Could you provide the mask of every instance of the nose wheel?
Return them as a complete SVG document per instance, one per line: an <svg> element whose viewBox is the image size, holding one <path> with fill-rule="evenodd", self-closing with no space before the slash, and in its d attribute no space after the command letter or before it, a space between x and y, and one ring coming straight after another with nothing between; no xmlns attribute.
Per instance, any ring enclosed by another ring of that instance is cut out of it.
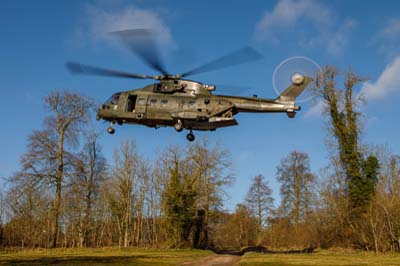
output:
<svg viewBox="0 0 400 266"><path fill-rule="evenodd" d="M110 134L114 134L115 133L114 124L112 121L110 124L110 126L107 130L108 133Z"/></svg>
<svg viewBox="0 0 400 266"><path fill-rule="evenodd" d="M190 133L188 133L186 137L188 141L193 142L195 139L195 137L193 133L192 134L192 130L191 129Z"/></svg>
<svg viewBox="0 0 400 266"><path fill-rule="evenodd" d="M178 120L178 121L174 126L174 127L177 132L181 132L183 129L183 125L181 121L182 120Z"/></svg>

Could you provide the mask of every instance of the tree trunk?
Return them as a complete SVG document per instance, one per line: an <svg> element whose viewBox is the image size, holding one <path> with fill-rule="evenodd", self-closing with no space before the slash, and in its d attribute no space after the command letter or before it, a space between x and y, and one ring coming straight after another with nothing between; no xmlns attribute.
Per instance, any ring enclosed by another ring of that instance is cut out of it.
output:
<svg viewBox="0 0 400 266"><path fill-rule="evenodd" d="M52 247L54 248L57 246L59 233L59 218L60 214L61 198L62 183L64 171L64 164L63 157L64 149L63 151L64 145L64 133L63 129L60 129L61 126L59 124L59 138L58 145L57 158L58 162L56 186L56 192L54 204L54 219L53 238L53 242ZM59 123L61 122L60 120Z"/></svg>
<svg viewBox="0 0 400 266"><path fill-rule="evenodd" d="M59 232L59 218L60 214L61 196L61 189L62 185L61 183L62 179L60 177L57 181L56 188L56 194L54 204L54 219L53 238L53 242L52 246L53 248L57 247ZM61 177L62 175L62 170L61 171ZM60 168L59 166L59 170L60 172ZM61 168L62 169L62 165Z"/></svg>

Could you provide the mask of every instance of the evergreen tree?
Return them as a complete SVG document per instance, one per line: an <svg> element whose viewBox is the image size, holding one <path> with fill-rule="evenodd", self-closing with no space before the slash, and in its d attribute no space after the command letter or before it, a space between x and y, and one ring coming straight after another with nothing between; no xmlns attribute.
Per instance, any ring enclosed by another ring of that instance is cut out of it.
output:
<svg viewBox="0 0 400 266"><path fill-rule="evenodd" d="M184 181L180 175L178 161L173 169L171 169L170 180L166 192L166 198L165 200L166 206L167 226L173 233L176 247L182 245L189 246L189 240L191 229L194 223L195 215L195 208L196 192L191 189Z"/></svg>
<svg viewBox="0 0 400 266"><path fill-rule="evenodd" d="M378 176L379 164L378 159L374 156L370 156L366 158L368 159L363 160L362 165L362 177L353 178L351 183L349 185L349 189L350 201L353 205L351 206L356 209L364 209L371 200L375 192L375 187L378 181Z"/></svg>

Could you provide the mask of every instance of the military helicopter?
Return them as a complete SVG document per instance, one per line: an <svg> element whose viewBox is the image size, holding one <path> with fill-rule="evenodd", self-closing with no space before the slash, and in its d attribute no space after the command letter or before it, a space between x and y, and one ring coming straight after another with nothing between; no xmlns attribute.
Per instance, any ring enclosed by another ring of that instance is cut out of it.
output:
<svg viewBox="0 0 400 266"><path fill-rule="evenodd" d="M272 113L281 112L286 113L289 118L293 118L300 107L295 105L295 98L302 93L313 79L300 73L294 73L291 77L291 85L275 99L263 99L256 96L250 97L245 97L221 95L216 95L212 93L217 88L213 85L207 85L197 81L183 79L189 76L261 59L262 55L249 47L245 47L201 66L177 75L171 75L162 65L155 47L154 35L152 31L143 29L137 29L111 32L116 36L147 64L162 75L142 75L97 67L73 62L67 62L66 67L73 73L139 79L153 79L159 81L143 88L115 93L97 111L97 120L102 119L111 123L107 131L111 134L115 134L114 123L121 125L126 124L137 124L155 128L166 126L174 127L176 131L180 132L184 129L190 130L186 139L193 142L195 138L193 130L208 130L213 131L218 128L239 125L233 115L243 112Z"/></svg>

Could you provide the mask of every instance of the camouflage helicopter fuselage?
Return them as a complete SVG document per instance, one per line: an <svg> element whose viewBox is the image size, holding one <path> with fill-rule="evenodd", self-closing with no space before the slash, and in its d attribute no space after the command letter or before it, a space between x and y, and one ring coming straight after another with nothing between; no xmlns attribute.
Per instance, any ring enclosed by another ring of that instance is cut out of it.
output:
<svg viewBox="0 0 400 266"><path fill-rule="evenodd" d="M114 123L123 124L138 124L156 128L163 126L174 126L177 131L184 129L193 130L214 130L221 127L233 126L238 124L234 117L234 115L240 112L252 112L263 113L282 112L286 113L292 118L300 107L295 105L295 99L308 85L311 81L311 78L302 76L302 79L291 84L277 99L265 99L254 97L244 97L217 95L213 95L212 92L216 88L198 82L180 79L175 79L163 80L158 83L150 85L140 89L121 92L115 94L104 104L99 109L97 115L97 119L103 119L111 122L112 126ZM113 127L111 132L109 129L109 133L114 133Z"/></svg>

